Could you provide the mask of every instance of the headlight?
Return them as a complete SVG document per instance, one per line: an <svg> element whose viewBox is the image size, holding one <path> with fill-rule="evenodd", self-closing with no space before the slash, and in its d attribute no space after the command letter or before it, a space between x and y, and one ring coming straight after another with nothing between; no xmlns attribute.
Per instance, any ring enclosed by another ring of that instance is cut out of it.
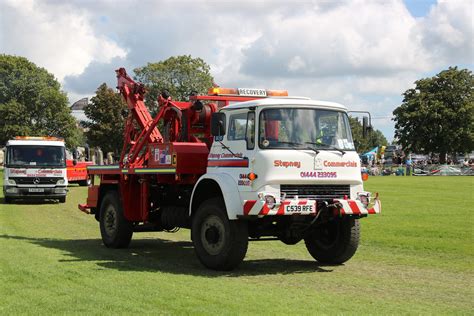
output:
<svg viewBox="0 0 474 316"><path fill-rule="evenodd" d="M16 184L15 180L9 179L7 181L8 186L9 185L16 185Z"/></svg>
<svg viewBox="0 0 474 316"><path fill-rule="evenodd" d="M358 198L365 207L367 208L369 204L370 200L370 192L362 192L358 193Z"/></svg>
<svg viewBox="0 0 474 316"><path fill-rule="evenodd" d="M275 206L276 200L274 196L270 195L266 195L265 197L265 201L267 205L270 209L273 209Z"/></svg>
<svg viewBox="0 0 474 316"><path fill-rule="evenodd" d="M18 193L18 189L14 187L12 188L10 188L6 189L6 193Z"/></svg>
<svg viewBox="0 0 474 316"><path fill-rule="evenodd" d="M65 184L65 180L63 179L61 179L57 181L57 185L64 185Z"/></svg>

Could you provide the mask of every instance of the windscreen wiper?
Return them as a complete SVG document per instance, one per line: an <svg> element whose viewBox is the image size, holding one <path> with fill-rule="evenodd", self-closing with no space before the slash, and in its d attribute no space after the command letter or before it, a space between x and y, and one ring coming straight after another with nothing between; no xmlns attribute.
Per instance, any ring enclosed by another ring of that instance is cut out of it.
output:
<svg viewBox="0 0 474 316"><path fill-rule="evenodd" d="M290 142L278 141L278 143L285 144L294 145L291 148L296 150L305 149L314 151L317 154L319 154L319 152L316 148L304 145L307 143L303 144L295 142ZM303 146L301 147L295 147L297 146Z"/></svg>
<svg viewBox="0 0 474 316"><path fill-rule="evenodd" d="M58 165L44 165L38 168L38 169L42 170L43 169L60 168L66 168L66 166L65 165L61 165L57 164Z"/></svg>
<svg viewBox="0 0 474 316"><path fill-rule="evenodd" d="M218 141L222 146L223 149L225 149L230 152L233 157L243 159L241 158L245 158L246 157L242 157L235 154L235 153L231 151L231 149L222 142L220 141Z"/></svg>
<svg viewBox="0 0 474 316"><path fill-rule="evenodd" d="M334 146L329 144L318 142L304 142L307 144L312 144L318 146L323 147L334 150L341 152L342 156L343 155L346 153L345 151Z"/></svg>

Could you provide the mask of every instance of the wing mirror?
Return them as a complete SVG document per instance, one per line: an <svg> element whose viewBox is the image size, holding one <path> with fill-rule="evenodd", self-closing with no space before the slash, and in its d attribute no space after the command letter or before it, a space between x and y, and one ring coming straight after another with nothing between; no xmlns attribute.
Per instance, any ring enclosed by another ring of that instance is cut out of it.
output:
<svg viewBox="0 0 474 316"><path fill-rule="evenodd" d="M225 114L221 112L216 112L218 113L213 113L211 117L211 132L212 136L223 136L225 135L226 125L226 119Z"/></svg>

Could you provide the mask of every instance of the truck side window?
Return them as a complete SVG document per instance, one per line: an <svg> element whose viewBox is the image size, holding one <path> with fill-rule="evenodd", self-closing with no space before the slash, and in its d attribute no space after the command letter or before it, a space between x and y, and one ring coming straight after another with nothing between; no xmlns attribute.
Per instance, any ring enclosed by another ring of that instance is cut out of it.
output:
<svg viewBox="0 0 474 316"><path fill-rule="evenodd" d="M234 114L230 116L229 121L229 126L227 139L230 140L245 140L246 133L247 117L247 113L240 113L238 114Z"/></svg>
<svg viewBox="0 0 474 316"><path fill-rule="evenodd" d="M255 145L255 112L249 112L247 116L246 138L247 148L248 149L254 149Z"/></svg>

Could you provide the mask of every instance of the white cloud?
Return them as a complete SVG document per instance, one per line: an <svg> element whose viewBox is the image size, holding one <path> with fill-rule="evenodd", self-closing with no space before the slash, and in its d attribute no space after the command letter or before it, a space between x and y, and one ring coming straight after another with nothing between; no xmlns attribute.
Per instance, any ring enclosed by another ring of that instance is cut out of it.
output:
<svg viewBox="0 0 474 316"><path fill-rule="evenodd" d="M2 52L24 56L51 72L61 81L68 75L79 75L93 61L109 62L113 57L126 57L126 51L114 42L105 37L95 33L90 24L91 15L87 12L73 7L56 3L50 4L28 0L22 1L10 0L3 3L2 9L9 13L3 14L2 23L2 29L8 28L8 32L2 30Z"/></svg>
<svg viewBox="0 0 474 316"><path fill-rule="evenodd" d="M450 1L442 1L431 9L427 17L419 19L419 30L423 40L423 44L430 53L434 65L446 64L473 63L474 59L474 1L465 0L452 0Z"/></svg>
<svg viewBox="0 0 474 316"><path fill-rule="evenodd" d="M376 77L364 76L360 76L356 78L353 78L353 86L359 94L374 95L391 95L396 94L400 95L408 89L413 87L415 81L420 78L418 77L412 72L405 73L404 71L400 73L396 73L389 76Z"/></svg>
<svg viewBox="0 0 474 316"><path fill-rule="evenodd" d="M0 45L2 53L22 55L55 74L73 96L93 95L98 85L105 81L114 83L113 69L125 65L132 74L132 68L178 55L188 54L202 58L209 64L216 82L222 86L250 86L289 90L291 94L339 102L353 109L368 109L383 117L390 116L394 108L400 104L402 93L413 85L414 80L434 74L454 64L473 66L473 1L455 0L443 1L432 6L428 16L417 18L412 16L402 0L286 1L145 1L101 1L70 0L66 2L52 0L39 2L27 1L0 0ZM393 125L384 121L384 127Z"/></svg>
<svg viewBox="0 0 474 316"><path fill-rule="evenodd" d="M416 21L409 13L401 1L352 1L321 12L319 8L308 9L296 16L288 16L275 12L260 24L264 28L263 35L245 51L245 57L243 61L243 71L249 75L270 77L279 76L320 77L329 76L362 75L382 76L402 71L425 71L430 68L423 56L425 52L421 44L421 40L416 31ZM302 71L294 72L281 65L290 65L295 57L306 66Z"/></svg>
<svg viewBox="0 0 474 316"><path fill-rule="evenodd" d="M298 55L296 56L295 56L290 60L288 65L288 69L290 72L294 72L303 70L306 65L305 61Z"/></svg>

